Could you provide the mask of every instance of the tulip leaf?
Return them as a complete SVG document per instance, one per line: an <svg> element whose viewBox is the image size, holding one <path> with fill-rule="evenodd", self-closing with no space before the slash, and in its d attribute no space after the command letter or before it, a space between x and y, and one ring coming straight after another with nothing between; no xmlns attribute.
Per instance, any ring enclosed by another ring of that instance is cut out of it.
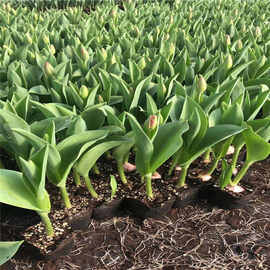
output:
<svg viewBox="0 0 270 270"><path fill-rule="evenodd" d="M147 174L150 170L150 165L151 159L154 149L153 145L151 141L143 130L142 128L134 116L128 113L127 113L130 124L134 133L135 139L135 143L137 147L136 156L136 166L138 171L143 175Z"/></svg>
<svg viewBox="0 0 270 270"><path fill-rule="evenodd" d="M243 132L243 136L246 144L247 152L247 157L246 162L251 164L258 161L266 159L269 156L270 152L270 144L266 141L260 136L255 133L251 128L249 128Z"/></svg>
<svg viewBox="0 0 270 270"><path fill-rule="evenodd" d="M0 242L0 266L2 265L13 257L20 247L24 241L22 239L22 241L4 242Z"/></svg>
<svg viewBox="0 0 270 270"><path fill-rule="evenodd" d="M159 128L156 136L153 143L154 149L150 164L150 172L152 173L166 161L176 152L179 150L183 143L183 141L181 137L182 134L188 130L188 125L187 121L177 121L175 122L167 123Z"/></svg>

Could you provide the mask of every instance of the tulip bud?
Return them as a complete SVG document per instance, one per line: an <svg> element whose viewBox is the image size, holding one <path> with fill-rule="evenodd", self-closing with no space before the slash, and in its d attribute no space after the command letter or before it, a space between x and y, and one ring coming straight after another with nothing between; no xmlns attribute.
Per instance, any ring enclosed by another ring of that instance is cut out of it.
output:
<svg viewBox="0 0 270 270"><path fill-rule="evenodd" d="M29 56L28 60L30 57L30 61L34 61L36 58L34 53L30 51L28 51L28 58Z"/></svg>
<svg viewBox="0 0 270 270"><path fill-rule="evenodd" d="M156 115L152 115L149 117L148 128L148 129L152 130L156 128L157 126L157 116Z"/></svg>
<svg viewBox="0 0 270 270"><path fill-rule="evenodd" d="M144 57L143 57L139 60L138 65L141 70L143 70L146 66L146 62Z"/></svg>
<svg viewBox="0 0 270 270"><path fill-rule="evenodd" d="M197 82L197 86L198 88L201 93L205 91L207 88L207 84L203 76L201 75L199 75L199 78Z"/></svg>
<svg viewBox="0 0 270 270"><path fill-rule="evenodd" d="M264 84L261 84L260 87L261 87L261 91L264 92L268 91L269 89L270 88L266 85Z"/></svg>
<svg viewBox="0 0 270 270"><path fill-rule="evenodd" d="M50 63L46 61L44 65L45 74L48 76L51 76L53 74L54 70L54 69Z"/></svg>
<svg viewBox="0 0 270 270"><path fill-rule="evenodd" d="M53 56L56 52L54 45L51 44L49 48L52 55L53 53Z"/></svg>
<svg viewBox="0 0 270 270"><path fill-rule="evenodd" d="M167 90L167 89L164 83L162 83L162 91L164 95L166 94Z"/></svg>
<svg viewBox="0 0 270 270"><path fill-rule="evenodd" d="M114 64L117 62L116 59L115 55L113 54L111 58L111 62L110 60L112 66Z"/></svg>
<svg viewBox="0 0 270 270"><path fill-rule="evenodd" d="M173 24L174 18L171 14L170 19L170 25Z"/></svg>
<svg viewBox="0 0 270 270"><path fill-rule="evenodd" d="M103 48L101 48L101 53L104 60L108 59L107 58L107 51Z"/></svg>
<svg viewBox="0 0 270 270"><path fill-rule="evenodd" d="M43 38L43 42L48 45L50 42L50 40L48 36L46 35L44 35Z"/></svg>
<svg viewBox="0 0 270 270"><path fill-rule="evenodd" d="M154 138L153 137L156 133L158 126L158 117L155 115L150 115L148 119L145 121L144 126L144 128L143 126L145 132L150 139Z"/></svg>
<svg viewBox="0 0 270 270"><path fill-rule="evenodd" d="M172 42L171 44L170 42L169 53L170 56L174 54L175 52L175 46Z"/></svg>
<svg viewBox="0 0 270 270"><path fill-rule="evenodd" d="M104 101L103 97L100 95L98 95L98 99L99 103L103 103Z"/></svg>
<svg viewBox="0 0 270 270"><path fill-rule="evenodd" d="M82 46L81 49L81 56L84 61L88 61L89 59L89 54L87 50Z"/></svg>
<svg viewBox="0 0 270 270"><path fill-rule="evenodd" d="M231 45L231 39L229 35L226 35L226 42L227 46Z"/></svg>
<svg viewBox="0 0 270 270"><path fill-rule="evenodd" d="M238 40L237 43L237 50L241 50L243 47L242 41L240 40Z"/></svg>
<svg viewBox="0 0 270 270"><path fill-rule="evenodd" d="M257 26L255 30L255 35L256 37L260 37L261 35L261 31L260 27Z"/></svg>
<svg viewBox="0 0 270 270"><path fill-rule="evenodd" d="M225 60L225 66L227 70L231 69L231 68L233 64L233 62L232 57L229 53Z"/></svg>
<svg viewBox="0 0 270 270"><path fill-rule="evenodd" d="M3 48L7 50L8 54L12 54L13 52L13 50L6 45L3 45Z"/></svg>
<svg viewBox="0 0 270 270"><path fill-rule="evenodd" d="M117 14L117 11L114 7L111 11L111 15L114 19L115 18Z"/></svg>
<svg viewBox="0 0 270 270"><path fill-rule="evenodd" d="M29 33L25 33L27 34L24 36L26 36L26 40L28 44L32 44L33 41L32 40L31 35L30 37Z"/></svg>
<svg viewBox="0 0 270 270"><path fill-rule="evenodd" d="M79 95L84 99L86 99L88 96L89 92L88 88L84 85L82 85L79 91Z"/></svg>
<svg viewBox="0 0 270 270"><path fill-rule="evenodd" d="M264 54L261 58L258 66L261 67L265 65L267 59L265 55Z"/></svg>

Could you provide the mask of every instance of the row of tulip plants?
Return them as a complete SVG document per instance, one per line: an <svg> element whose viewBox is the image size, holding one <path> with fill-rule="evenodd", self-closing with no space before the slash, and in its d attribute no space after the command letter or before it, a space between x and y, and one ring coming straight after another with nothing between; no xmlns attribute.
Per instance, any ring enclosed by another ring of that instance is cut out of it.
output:
<svg viewBox="0 0 270 270"><path fill-rule="evenodd" d="M119 174L124 185L129 184L123 168L131 153L135 153L136 168L145 184L148 198L154 198L151 180L156 170L171 158L172 164L168 173L171 174L176 166L181 166L181 175L175 186L181 187L185 186L188 168L199 156L212 157L212 163L206 175L211 175L221 161L223 168L218 182L222 189L229 185L236 186L253 163L267 158L270 152L270 98L270 32L269 27L270 9L267 1L235 1L203 0L199 1L175 1L171 4L154 2L140 4L135 1L123 1L123 9L110 3L100 5L88 15L79 7L43 12L21 6L14 8L8 4L3 4L0 9L0 145L17 163L18 171L0 168L0 202L36 211L40 216L46 227L48 235L53 236L53 227L48 216L51 209L50 197L44 186L48 180L60 190L66 209L71 207L66 185L68 175L72 172L75 184L80 186L82 178L92 197L98 197L89 177L90 170L97 170L97 160L103 155L109 153L116 161ZM244 146L247 153L245 162L237 175L233 175L240 151ZM230 145L235 149L231 163L225 157ZM115 192L116 179L112 176L111 183Z"/></svg>

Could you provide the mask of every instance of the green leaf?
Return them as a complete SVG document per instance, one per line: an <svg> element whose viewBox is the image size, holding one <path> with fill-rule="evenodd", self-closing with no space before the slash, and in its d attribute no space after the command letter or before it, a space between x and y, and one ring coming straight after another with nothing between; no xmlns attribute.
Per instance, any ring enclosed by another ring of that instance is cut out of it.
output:
<svg viewBox="0 0 270 270"><path fill-rule="evenodd" d="M133 108L137 107L139 105L139 101L141 93L142 92L145 85L149 84L152 78L152 75L150 75L140 82L136 88L132 101L129 108L129 111Z"/></svg>
<svg viewBox="0 0 270 270"><path fill-rule="evenodd" d="M20 246L21 246L24 241L22 239L22 241L4 242L0 242L0 266L2 265L13 257L18 250Z"/></svg>
<svg viewBox="0 0 270 270"><path fill-rule="evenodd" d="M158 168L166 161L175 153L179 150L183 143L183 141L181 137L182 134L188 130L188 125L187 121L179 121L175 122L167 123L159 128L153 144L154 148L154 151L151 159L150 166L150 173L154 173L157 168Z"/></svg>
<svg viewBox="0 0 270 270"><path fill-rule="evenodd" d="M82 155L82 156L79 160L76 165L77 172L82 176L87 179L89 172L96 162L100 157L102 155L107 151L122 144L126 142L125 140L121 139L117 140L113 140L101 143L93 147L88 151Z"/></svg>
<svg viewBox="0 0 270 270"><path fill-rule="evenodd" d="M246 131L243 132L243 136L245 140L247 151L247 157L246 162L252 164L252 163L266 159L269 156L270 152L270 144L263 139L263 138L258 135L249 127Z"/></svg>
<svg viewBox="0 0 270 270"><path fill-rule="evenodd" d="M230 137L240 133L245 129L243 128L238 126L232 125L217 125L217 126L209 128L208 129L205 135L198 145L199 146L193 147L192 146L188 149L184 149L182 154L179 159L179 165L183 166L190 163L197 158L207 150L211 147L220 142Z"/></svg>
<svg viewBox="0 0 270 270"><path fill-rule="evenodd" d="M0 202L3 203L18 207L32 210L37 211L42 211L37 204L35 194L31 192L27 186L25 185L24 180L22 173L14 171L4 169L0 169Z"/></svg>
<svg viewBox="0 0 270 270"><path fill-rule="evenodd" d="M153 145L151 141L143 130L142 128L134 116L128 113L127 113L129 121L135 136L135 145L137 146L136 157L136 167L142 176L147 174L150 170L150 165L151 159L154 149Z"/></svg>

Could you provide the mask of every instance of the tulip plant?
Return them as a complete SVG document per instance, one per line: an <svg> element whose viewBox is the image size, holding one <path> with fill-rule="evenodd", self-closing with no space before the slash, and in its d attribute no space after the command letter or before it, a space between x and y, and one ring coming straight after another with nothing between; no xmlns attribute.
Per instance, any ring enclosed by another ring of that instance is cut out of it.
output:
<svg viewBox="0 0 270 270"><path fill-rule="evenodd" d="M268 157L270 153L269 143L270 135L270 81L269 9L269 1L217 1L213 6L213 1L158 1L154 4L149 1L123 1L121 8L112 1L91 1L91 5L97 4L96 10L88 15L78 6L68 9L54 9L42 12L27 8L33 1L14 1L14 5L0 2L0 146L16 163L14 170L7 170L3 167L8 161L2 160L0 172L0 202L36 211L40 215L49 235L53 235L53 228L49 218L50 200L45 185L47 180L59 188L66 208L72 207L67 188L67 179L71 172L77 186L85 184L94 200L98 197L90 171L99 172L97 163L102 156L115 160L122 183L116 183L117 175L112 175L107 179L112 198L116 196L120 184L131 187L124 169L131 156L135 154L134 165L146 187L146 195L150 200L155 197L152 187L152 176L166 161L170 162L169 176L178 164L181 168L181 174L175 185L181 189L186 183L189 168L201 155L211 163L204 169L209 178L218 167L220 189L237 187L252 164ZM55 6L57 2L35 0L36 7ZM241 169L236 173L240 154L244 149L247 156ZM11 256L20 243L7 243L7 256ZM228 148L233 148L232 159L227 158Z"/></svg>

